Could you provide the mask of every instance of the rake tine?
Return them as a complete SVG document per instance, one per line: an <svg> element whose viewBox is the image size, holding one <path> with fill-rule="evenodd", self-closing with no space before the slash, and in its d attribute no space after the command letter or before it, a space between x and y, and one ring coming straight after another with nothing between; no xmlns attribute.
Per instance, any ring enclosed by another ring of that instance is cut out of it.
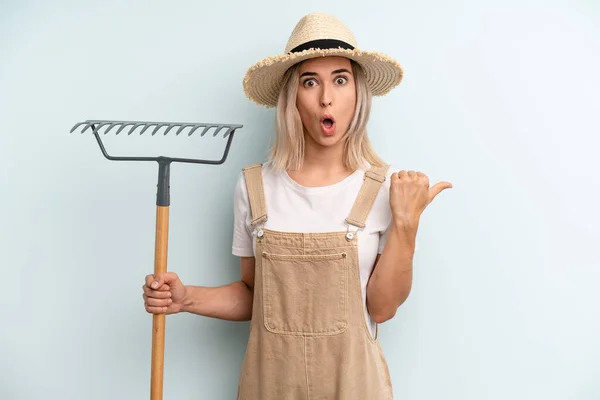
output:
<svg viewBox="0 0 600 400"><path fill-rule="evenodd" d="M218 126L216 125L205 125L203 130L201 134L200 135L201 137L205 135L208 130L212 128ZM199 125L189 132L188 136L191 136L194 132L194 131L202 126L203 125Z"/></svg>
<svg viewBox="0 0 600 400"><path fill-rule="evenodd" d="M153 125L158 125L155 123L148 123L150 124L146 124L140 133L140 135L144 133L149 127Z"/></svg>
<svg viewBox="0 0 600 400"><path fill-rule="evenodd" d="M105 134L107 133L117 125L117 123L111 123L109 127L106 129Z"/></svg>
<svg viewBox="0 0 600 400"><path fill-rule="evenodd" d="M224 136L224 138L227 138L230 134L235 128L236 127L229 126L229 127L225 133Z"/></svg>
<svg viewBox="0 0 600 400"><path fill-rule="evenodd" d="M214 127L218 127L215 125L216 126L208 125L210 126L206 126L204 130L201 132L200 136L203 137L209 130L210 129Z"/></svg>
<svg viewBox="0 0 600 400"><path fill-rule="evenodd" d="M165 126L167 126L170 124L158 124L156 128L154 130L151 135L154 136L159 129Z"/></svg>
<svg viewBox="0 0 600 400"><path fill-rule="evenodd" d="M87 123L87 125L85 126L81 132L82 133L83 133L90 127L96 123L95 121L86 121Z"/></svg>
<svg viewBox="0 0 600 400"><path fill-rule="evenodd" d="M127 126L135 124L133 123L119 123L122 124L120 128L117 130L116 135L117 135Z"/></svg>
<svg viewBox="0 0 600 400"><path fill-rule="evenodd" d="M100 130L103 126L108 125L111 123L109 122L105 122L101 123L93 129L96 132L100 132ZM105 134L108 132L106 131L103 133Z"/></svg>
<svg viewBox="0 0 600 400"><path fill-rule="evenodd" d="M188 134L188 136L191 136L196 130L202 126L203 125L196 125ZM208 127L204 128L207 129L208 129Z"/></svg>
<svg viewBox="0 0 600 400"><path fill-rule="evenodd" d="M176 126L180 124L170 124L168 128L165 130L164 135L167 135L168 132Z"/></svg>
<svg viewBox="0 0 600 400"><path fill-rule="evenodd" d="M213 137L216 137L218 135L219 131L220 131L224 128L226 127L222 125L218 127L215 131L213 135Z"/></svg>
<svg viewBox="0 0 600 400"><path fill-rule="evenodd" d="M175 135L179 135L183 129L185 129L187 127L195 126L192 124L183 124L177 131L175 134Z"/></svg>
<svg viewBox="0 0 600 400"><path fill-rule="evenodd" d="M141 123L137 123L129 130L128 135L131 135L138 127L144 125Z"/></svg>
<svg viewBox="0 0 600 400"><path fill-rule="evenodd" d="M80 122L76 124L71 128L70 133L72 133L80 126L86 123L84 122Z"/></svg>

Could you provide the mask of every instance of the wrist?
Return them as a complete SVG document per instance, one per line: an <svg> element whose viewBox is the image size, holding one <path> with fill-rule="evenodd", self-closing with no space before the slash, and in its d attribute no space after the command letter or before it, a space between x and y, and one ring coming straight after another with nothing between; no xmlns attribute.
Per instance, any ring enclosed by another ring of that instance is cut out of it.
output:
<svg viewBox="0 0 600 400"><path fill-rule="evenodd" d="M408 244L414 245L416 238L419 222L418 218L396 218L392 220L391 229L394 233L394 238L399 241Z"/></svg>
<svg viewBox="0 0 600 400"><path fill-rule="evenodd" d="M394 228L401 231L408 232L416 231L418 227L419 223L419 216L413 216L401 215L403 216L394 217L392 220L392 224Z"/></svg>
<svg viewBox="0 0 600 400"><path fill-rule="evenodd" d="M189 312L193 307L194 301L193 303L192 294L192 288L184 285L184 293L185 293L181 302L180 310L178 311L183 312Z"/></svg>

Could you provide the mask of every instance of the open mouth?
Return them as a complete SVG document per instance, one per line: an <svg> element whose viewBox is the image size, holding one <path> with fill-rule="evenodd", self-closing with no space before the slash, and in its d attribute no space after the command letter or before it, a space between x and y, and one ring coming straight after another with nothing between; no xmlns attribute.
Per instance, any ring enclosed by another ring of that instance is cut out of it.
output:
<svg viewBox="0 0 600 400"><path fill-rule="evenodd" d="M320 121L321 125L321 128L324 133L328 135L333 134L335 131L335 120L333 116L329 114L326 114L321 117Z"/></svg>

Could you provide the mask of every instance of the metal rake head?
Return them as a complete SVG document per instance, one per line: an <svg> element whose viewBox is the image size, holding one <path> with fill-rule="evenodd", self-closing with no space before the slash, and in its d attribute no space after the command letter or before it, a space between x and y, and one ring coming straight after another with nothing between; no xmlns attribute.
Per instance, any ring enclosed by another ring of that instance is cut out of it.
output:
<svg viewBox="0 0 600 400"><path fill-rule="evenodd" d="M238 125L215 123L188 123L166 122L132 121L92 120L85 121L76 123L71 129L69 133L73 133L78 127L83 126L81 133L86 132L90 127L104 156L109 160L124 161L157 161L178 162L208 164L223 164L227 157L235 131L243 126ZM106 134L113 129L118 127L115 133L119 134L128 127L127 135L131 135L136 129L141 128L138 134L143 135L147 130L154 126L154 128L149 135L153 136L165 127L163 134L166 135L176 127L175 135L179 135L187 129L187 135L190 136L196 132L199 128L203 128L199 136L204 136L209 130L214 129L213 137L217 136L219 132L224 131L223 137L228 139L223 155L221 159L215 160L165 157L161 156L157 157L119 156L112 156L107 153L100 136L100 133Z"/></svg>

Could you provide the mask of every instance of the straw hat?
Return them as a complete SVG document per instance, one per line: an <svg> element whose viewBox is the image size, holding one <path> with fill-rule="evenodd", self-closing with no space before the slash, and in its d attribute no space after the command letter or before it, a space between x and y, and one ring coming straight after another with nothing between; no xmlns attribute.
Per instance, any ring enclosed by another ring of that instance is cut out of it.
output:
<svg viewBox="0 0 600 400"><path fill-rule="evenodd" d="M291 66L307 59L324 56L342 56L355 61L362 66L366 74L368 84L374 96L381 96L386 94L401 82L403 75L403 69L398 62L384 54L360 50L357 45L355 37L347 27L333 16L322 13L312 13L303 17L296 25L289 38L283 54L266 58L249 68L243 80L244 91L250 100L268 107L276 107L283 76Z"/></svg>

